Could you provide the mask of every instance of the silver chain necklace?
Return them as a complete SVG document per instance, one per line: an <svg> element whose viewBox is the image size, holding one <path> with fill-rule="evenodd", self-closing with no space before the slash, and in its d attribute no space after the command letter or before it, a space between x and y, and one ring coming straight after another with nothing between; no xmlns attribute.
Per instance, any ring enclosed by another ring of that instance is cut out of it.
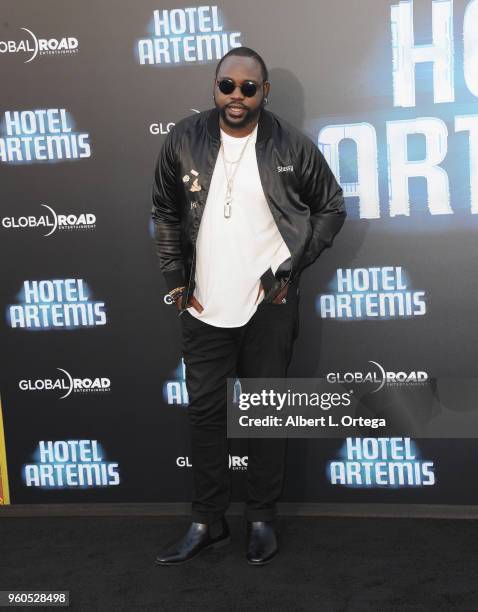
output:
<svg viewBox="0 0 478 612"><path fill-rule="evenodd" d="M231 161L226 160L224 150L224 144L221 138L221 155L223 160L227 186L226 191L226 198L224 206L224 218L231 218L231 212L232 194L233 182L241 161L250 139L254 131L254 129L249 135L242 149L239 157L237 160ZM229 177L226 165L226 161L231 164L236 164L232 173Z"/></svg>

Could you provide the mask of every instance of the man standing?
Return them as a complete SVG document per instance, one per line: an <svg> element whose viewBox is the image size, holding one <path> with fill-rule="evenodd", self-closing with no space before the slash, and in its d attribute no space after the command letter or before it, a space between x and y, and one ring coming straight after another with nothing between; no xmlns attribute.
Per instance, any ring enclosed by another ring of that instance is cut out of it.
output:
<svg viewBox="0 0 478 612"><path fill-rule="evenodd" d="M302 270L314 262L325 247L330 247L346 216L341 189L319 150L306 136L285 121L265 109L270 88L267 69L261 57L253 50L242 46L227 53L218 64L214 80L214 109L181 120L169 133L157 161L152 192L156 250L171 299L177 305L182 331L182 350L186 367L186 385L189 397L194 495L192 503L192 522L186 534L160 552L155 562L164 566L188 561L205 549L222 546L231 539L224 515L230 501L229 448L226 432L227 378L285 378L298 332L299 279ZM283 484L286 438L261 439L248 439L247 501L245 511L247 523L247 561L259 566L270 561L278 551L274 520Z"/></svg>

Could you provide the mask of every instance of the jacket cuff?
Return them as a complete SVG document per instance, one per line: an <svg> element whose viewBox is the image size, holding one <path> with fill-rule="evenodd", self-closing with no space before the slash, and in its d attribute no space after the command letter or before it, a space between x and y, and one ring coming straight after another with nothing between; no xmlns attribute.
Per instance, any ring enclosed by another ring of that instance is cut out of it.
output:
<svg viewBox="0 0 478 612"><path fill-rule="evenodd" d="M177 287L185 286L184 272L183 268L177 268L170 271L162 272L167 286L168 292Z"/></svg>
<svg viewBox="0 0 478 612"><path fill-rule="evenodd" d="M297 268L295 276L299 274L306 268L316 261L323 251L330 246L329 244L324 241L320 238L318 238L315 243L313 252L310 250L306 250L301 259Z"/></svg>
<svg viewBox="0 0 478 612"><path fill-rule="evenodd" d="M269 268L261 277L261 282L264 289L265 294L267 294L272 288L274 284L277 280L274 275L271 268Z"/></svg>

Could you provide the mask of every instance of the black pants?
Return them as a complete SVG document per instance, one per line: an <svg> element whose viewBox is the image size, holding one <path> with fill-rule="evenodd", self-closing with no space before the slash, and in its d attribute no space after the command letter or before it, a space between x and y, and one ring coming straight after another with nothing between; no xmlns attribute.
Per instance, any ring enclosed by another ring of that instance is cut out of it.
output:
<svg viewBox="0 0 478 612"><path fill-rule="evenodd" d="M182 331L182 350L186 367L186 383L189 399L188 415L191 429L192 461L194 492L192 506L192 521L211 524L223 516L230 502L229 443L227 436L227 378L285 377L292 355L293 344L298 334L299 324L298 312L299 290L297 285L290 284L285 304L260 304L251 319L244 326L231 328L216 327L199 320L186 311L180 316ZM247 499L245 513L248 521L272 520L276 515L276 504L283 486L287 439L266 439L250 438L248 442Z"/></svg>

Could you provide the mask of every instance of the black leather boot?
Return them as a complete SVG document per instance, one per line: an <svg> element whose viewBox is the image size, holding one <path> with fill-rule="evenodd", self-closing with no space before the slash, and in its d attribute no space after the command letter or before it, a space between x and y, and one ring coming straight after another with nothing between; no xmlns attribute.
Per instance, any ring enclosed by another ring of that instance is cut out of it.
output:
<svg viewBox="0 0 478 612"><path fill-rule="evenodd" d="M192 559L205 550L212 548L219 548L226 545L230 542L230 533L227 521L223 518L211 525L196 522L192 522L188 530L184 536L169 545L157 555L155 563L159 565L174 565L183 563Z"/></svg>
<svg viewBox="0 0 478 612"><path fill-rule="evenodd" d="M248 521L247 526L247 553L246 557L249 564L254 565L263 565L271 561L278 551L278 544L272 521Z"/></svg>

